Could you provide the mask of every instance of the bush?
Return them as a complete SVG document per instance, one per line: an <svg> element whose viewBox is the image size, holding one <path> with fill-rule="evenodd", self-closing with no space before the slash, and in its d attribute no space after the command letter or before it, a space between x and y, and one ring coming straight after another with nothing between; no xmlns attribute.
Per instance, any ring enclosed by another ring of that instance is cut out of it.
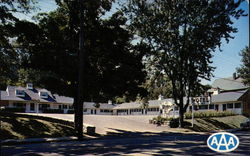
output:
<svg viewBox="0 0 250 156"><path fill-rule="evenodd" d="M172 118L169 123L169 127L171 128L175 128L179 127L179 118ZM191 123L186 121L183 121L183 126L186 127L191 126Z"/></svg>
<svg viewBox="0 0 250 156"><path fill-rule="evenodd" d="M250 113L244 112L243 114L244 116L249 118L250 117Z"/></svg>
<svg viewBox="0 0 250 156"><path fill-rule="evenodd" d="M44 108L43 113L64 113L64 111L60 109L45 109Z"/></svg>
<svg viewBox="0 0 250 156"><path fill-rule="evenodd" d="M2 109L2 111L9 112L25 112L25 108L6 108Z"/></svg>
<svg viewBox="0 0 250 156"><path fill-rule="evenodd" d="M67 113L70 114L74 114L74 110L68 110Z"/></svg>
<svg viewBox="0 0 250 156"><path fill-rule="evenodd" d="M169 127L171 128L175 128L179 127L179 119L177 118L175 119L171 119L169 123Z"/></svg>
<svg viewBox="0 0 250 156"><path fill-rule="evenodd" d="M206 111L204 112L194 112L194 118L202 118L215 117L219 117L232 116L237 115L231 111ZM186 119L191 119L192 117L192 113L190 112L184 114L185 118Z"/></svg>
<svg viewBox="0 0 250 156"><path fill-rule="evenodd" d="M149 123L158 124L163 124L168 121L172 120L172 118L166 118L168 117L165 118L160 116L156 116L158 117L155 117L151 120L149 120Z"/></svg>

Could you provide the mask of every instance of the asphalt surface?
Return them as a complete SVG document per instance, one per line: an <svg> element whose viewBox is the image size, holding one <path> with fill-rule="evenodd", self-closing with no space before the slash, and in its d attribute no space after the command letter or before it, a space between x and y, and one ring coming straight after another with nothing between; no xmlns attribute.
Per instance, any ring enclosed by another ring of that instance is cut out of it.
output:
<svg viewBox="0 0 250 156"><path fill-rule="evenodd" d="M167 125L158 126L151 124L149 124L149 119L151 119L156 116L154 115L139 115L123 116L119 116L113 115L115 116L109 115L85 115L84 114L83 119L84 124L94 125L96 128L96 133L101 134L106 134L110 133L126 131L129 132L154 132L156 133L168 131L174 131L166 126ZM74 121L74 115L72 114L50 114L42 113L38 114L34 113L29 113L29 114L49 117L61 119L70 121ZM188 130L182 129L177 129L177 131L183 132Z"/></svg>
<svg viewBox="0 0 250 156"><path fill-rule="evenodd" d="M144 133L140 133L132 137L128 137L107 139L76 141L65 142L47 143L30 144L10 146L5 146L1 147L1 156L33 155L31 156L42 155L50 156L59 155L227 155L234 156L239 155L250 156L250 131L239 131L234 133L240 138L240 145L235 151L227 153L219 153L212 151L207 147L206 142L208 135L206 134L194 134L172 133L163 133L159 135L151 136L144 136Z"/></svg>

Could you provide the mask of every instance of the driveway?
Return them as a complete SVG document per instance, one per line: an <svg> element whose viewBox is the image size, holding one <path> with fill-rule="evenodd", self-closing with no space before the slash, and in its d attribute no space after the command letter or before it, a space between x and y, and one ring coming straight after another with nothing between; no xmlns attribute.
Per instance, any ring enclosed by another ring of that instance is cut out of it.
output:
<svg viewBox="0 0 250 156"><path fill-rule="evenodd" d="M151 119L156 116L147 115L143 116L144 115L136 116L121 116L101 115L85 115L84 114L83 119L84 124L87 124L92 125L96 127L96 133L101 134L106 134L116 132L120 132L124 131L131 132L152 132L156 133L169 131L173 131L173 129L171 129L166 126L158 126L151 124L149 124L149 119ZM61 119L65 120L74 121L74 115L72 114L49 114L41 113L37 114L29 113L29 114L49 117ZM177 131L182 132L188 131L189 130L181 129L177 129Z"/></svg>
<svg viewBox="0 0 250 156"><path fill-rule="evenodd" d="M234 133L239 137L240 141L240 145L235 151L227 153L219 153L212 151L207 147L206 142L208 135L204 134L194 134L172 133L165 133L164 135L152 136L141 136L137 137L108 139L96 140L91 140L66 142L46 143L32 144L9 146L3 146L1 152L2 156L29 155L44 155L49 156L60 155L58 156L67 155L73 155L71 156L80 155L165 155L219 155L238 156L240 155L245 156L249 156L250 150L250 131L243 131Z"/></svg>

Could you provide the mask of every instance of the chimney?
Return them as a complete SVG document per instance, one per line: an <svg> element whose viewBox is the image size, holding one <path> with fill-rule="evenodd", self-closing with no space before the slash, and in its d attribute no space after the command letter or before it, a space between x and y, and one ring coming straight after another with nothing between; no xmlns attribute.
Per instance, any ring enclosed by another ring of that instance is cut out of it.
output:
<svg viewBox="0 0 250 156"><path fill-rule="evenodd" d="M26 86L26 88L32 90L33 88L33 84L31 83L27 83Z"/></svg>
<svg viewBox="0 0 250 156"><path fill-rule="evenodd" d="M112 101L110 100L108 100L108 104L112 104Z"/></svg>
<svg viewBox="0 0 250 156"><path fill-rule="evenodd" d="M163 96L161 94L158 96L158 100L163 100Z"/></svg>

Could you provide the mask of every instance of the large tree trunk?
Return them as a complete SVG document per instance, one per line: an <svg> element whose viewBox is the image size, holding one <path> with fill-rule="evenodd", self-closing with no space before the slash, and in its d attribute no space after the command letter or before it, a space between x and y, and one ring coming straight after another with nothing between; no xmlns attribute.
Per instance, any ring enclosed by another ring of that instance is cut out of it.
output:
<svg viewBox="0 0 250 156"><path fill-rule="evenodd" d="M79 64L78 68L79 68L78 75L78 79L77 96L76 101L75 120L75 126L77 134L78 139L81 140L83 139L83 114L84 90L84 83L87 83L85 82L84 81L84 71L85 59L84 40L84 30L83 18L84 18L82 2L83 1L79 0L78 3L80 7L80 11L79 9L80 15L80 24L79 43Z"/></svg>
<svg viewBox="0 0 250 156"><path fill-rule="evenodd" d="M180 107L179 110L179 128L183 128L184 126L184 111L183 107Z"/></svg>
<svg viewBox="0 0 250 156"><path fill-rule="evenodd" d="M184 120L184 109L183 105L184 107L183 101L183 97L179 98L180 101L179 106L179 127L182 128L185 126L183 124Z"/></svg>

